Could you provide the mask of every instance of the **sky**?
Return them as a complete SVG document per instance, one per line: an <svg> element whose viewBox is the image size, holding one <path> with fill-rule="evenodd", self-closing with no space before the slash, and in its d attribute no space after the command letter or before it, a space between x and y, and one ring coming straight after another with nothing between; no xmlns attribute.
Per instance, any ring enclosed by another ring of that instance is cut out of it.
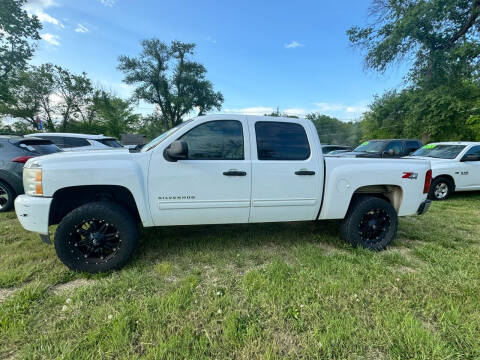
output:
<svg viewBox="0 0 480 360"><path fill-rule="evenodd" d="M207 76L217 91L221 91L225 99L221 112L231 113L264 114L279 108L283 112L301 116L313 111L336 117L345 121L357 120L372 101L374 96L403 85L404 70L395 67L384 74L365 69L361 51L350 46L346 32L351 26L366 24L370 0L315 1L193 0L30 0L25 7L27 11L38 16L42 23L41 39L32 62L36 65L49 62L63 66L75 73L85 71L95 84L126 98L131 95L132 87L122 83L123 75L117 68L119 55L137 56L141 51L140 40L155 37L166 42L177 40L196 43L195 60L203 64L208 71ZM154 105L140 102L136 110L146 114L153 111Z"/></svg>

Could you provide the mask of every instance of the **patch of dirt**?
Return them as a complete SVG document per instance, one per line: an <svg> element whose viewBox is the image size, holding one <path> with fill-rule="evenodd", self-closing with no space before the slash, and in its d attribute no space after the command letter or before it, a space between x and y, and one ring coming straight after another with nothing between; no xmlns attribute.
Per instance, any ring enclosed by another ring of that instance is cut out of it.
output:
<svg viewBox="0 0 480 360"><path fill-rule="evenodd" d="M318 242L320 243L316 243L316 246L323 250L324 254L327 255L340 252L341 250L336 247L335 246L328 243L322 242Z"/></svg>
<svg viewBox="0 0 480 360"><path fill-rule="evenodd" d="M77 279L72 281L54 286L51 290L56 295L58 295L62 293L71 291L77 288L82 287L93 284L93 281L85 279Z"/></svg>
<svg viewBox="0 0 480 360"><path fill-rule="evenodd" d="M0 288L0 303L1 303L16 292L19 289L13 288Z"/></svg>

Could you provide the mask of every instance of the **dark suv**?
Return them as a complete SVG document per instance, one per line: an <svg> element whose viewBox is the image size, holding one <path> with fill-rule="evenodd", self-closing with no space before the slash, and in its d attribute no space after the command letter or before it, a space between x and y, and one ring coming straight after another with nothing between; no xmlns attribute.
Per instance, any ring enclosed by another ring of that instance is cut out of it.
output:
<svg viewBox="0 0 480 360"><path fill-rule="evenodd" d="M380 158L384 157L393 158L397 158L407 156L411 154L419 148L423 146L423 144L420 140L410 139L385 139L383 140L375 140L365 141L352 151L336 154L336 156L364 157L375 158Z"/></svg>
<svg viewBox="0 0 480 360"><path fill-rule="evenodd" d="M30 158L43 155L63 151L55 145L49 140L41 139L32 137L26 138L11 136L0 136L0 212L5 212L12 208L14 200L16 196L23 193L23 184L22 177L23 167L26 161Z"/></svg>

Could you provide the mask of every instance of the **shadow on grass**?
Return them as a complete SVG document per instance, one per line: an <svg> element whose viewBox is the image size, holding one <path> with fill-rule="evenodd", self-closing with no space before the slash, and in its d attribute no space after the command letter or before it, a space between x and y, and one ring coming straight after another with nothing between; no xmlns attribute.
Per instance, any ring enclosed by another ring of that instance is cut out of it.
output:
<svg viewBox="0 0 480 360"><path fill-rule="evenodd" d="M213 225L176 226L147 228L141 229L141 243L139 249L139 254L152 251L165 256L193 251L207 251L211 252L240 249L252 251L267 246L286 248L300 244L322 242L340 248L345 244L339 237L339 221L332 221L277 223L245 224Z"/></svg>

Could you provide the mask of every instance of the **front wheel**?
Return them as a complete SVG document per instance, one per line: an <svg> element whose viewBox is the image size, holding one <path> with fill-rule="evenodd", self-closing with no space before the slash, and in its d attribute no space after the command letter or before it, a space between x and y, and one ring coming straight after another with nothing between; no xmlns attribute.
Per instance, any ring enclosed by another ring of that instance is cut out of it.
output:
<svg viewBox="0 0 480 360"><path fill-rule="evenodd" d="M131 214L122 206L113 202L101 201L88 203L77 208L65 216L56 230L54 243L57 256L70 270L94 273L103 272L121 268L129 259L136 248L139 236L137 224Z"/></svg>
<svg viewBox="0 0 480 360"><path fill-rule="evenodd" d="M1 181L0 182L0 212L5 212L10 210L13 206L14 201L15 197L15 193L13 189L7 184Z"/></svg>
<svg viewBox="0 0 480 360"><path fill-rule="evenodd" d="M364 248L377 251L385 249L393 240L396 235L398 224L398 219L396 211L390 203L380 198L374 197L358 197L351 205L341 225L341 234L344 239L349 242L355 247L360 246Z"/></svg>

